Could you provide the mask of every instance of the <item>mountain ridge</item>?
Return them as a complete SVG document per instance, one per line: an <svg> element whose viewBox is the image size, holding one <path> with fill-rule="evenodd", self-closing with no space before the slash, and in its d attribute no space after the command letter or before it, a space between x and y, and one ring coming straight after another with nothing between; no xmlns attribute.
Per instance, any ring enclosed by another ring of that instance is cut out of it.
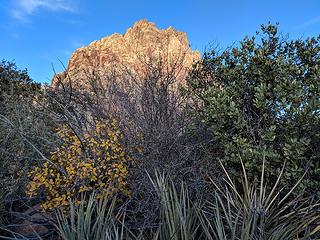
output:
<svg viewBox="0 0 320 240"><path fill-rule="evenodd" d="M57 88L69 78L74 85L85 85L88 80L90 74L94 73L102 76L111 71L121 72L128 71L135 74L144 74L146 65L153 62L160 62L165 63L167 67L174 64L179 61L181 65L182 71L176 75L181 83L186 76L187 72L194 62L200 60L200 52L191 50L186 33L178 31L171 26L166 29L158 29L155 24L144 19L134 23L132 27L128 28L124 34L116 33L91 42L89 45L78 48L72 55L64 72L55 74L52 80L51 86Z"/></svg>

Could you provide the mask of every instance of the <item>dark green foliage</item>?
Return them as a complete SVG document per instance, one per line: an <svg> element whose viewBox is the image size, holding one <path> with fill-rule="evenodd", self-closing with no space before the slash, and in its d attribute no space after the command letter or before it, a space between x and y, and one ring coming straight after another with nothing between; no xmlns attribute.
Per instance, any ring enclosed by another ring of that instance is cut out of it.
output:
<svg viewBox="0 0 320 240"><path fill-rule="evenodd" d="M25 97L34 93L40 90L40 84L37 84L32 81L27 72L27 70L23 70L17 69L16 63L3 60L0 63L0 110L2 114L6 110L4 109L6 101L7 101L11 98Z"/></svg>
<svg viewBox="0 0 320 240"><path fill-rule="evenodd" d="M196 102L202 104L200 111L200 118L213 132L218 150L216 157L224 162L235 175L241 171L239 156L243 159L246 168L250 177L255 178L261 171L261 154L264 153L266 158L266 175L267 179L274 182L282 164L286 161L286 170L284 174L285 184L291 184L301 177L308 168L308 172L300 188L306 188L313 193L318 192L320 188L319 132L320 128L320 36L311 38L291 41L279 33L277 26L269 24L261 26L261 33L257 32L256 36L242 40L238 46L226 50L220 53L215 51L205 54L202 63L198 64L191 73L188 81L191 94L196 97Z"/></svg>

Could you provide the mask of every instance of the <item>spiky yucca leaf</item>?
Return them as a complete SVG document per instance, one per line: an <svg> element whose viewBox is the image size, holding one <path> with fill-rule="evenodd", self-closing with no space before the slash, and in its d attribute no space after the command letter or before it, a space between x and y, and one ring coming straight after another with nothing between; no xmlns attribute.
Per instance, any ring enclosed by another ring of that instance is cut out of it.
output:
<svg viewBox="0 0 320 240"><path fill-rule="evenodd" d="M160 221L158 232L156 233L157 237L156 239L163 240L192 240L197 238L199 226L198 213L200 210L200 204L192 202L186 187L182 182L178 192L173 182L162 174L156 173L154 181L151 177L150 179L154 187L157 191L161 200Z"/></svg>
<svg viewBox="0 0 320 240"><path fill-rule="evenodd" d="M320 216L319 203L310 204L310 199L302 199L301 197L291 198L293 190L300 184L301 179L290 189L286 192L279 185L285 166L284 165L275 183L271 188L267 185L264 174L265 168L265 161L263 158L262 172L259 186L249 182L245 168L242 162L243 174L243 180L240 189L236 185L227 171L221 163L225 176L225 188L219 187L213 182L217 190L212 200L208 209L201 214L201 221L203 230L208 239L214 240L219 239L241 240L258 239L282 240L297 239L301 237L314 239L315 236L319 236L320 229L316 227L320 222Z"/></svg>
<svg viewBox="0 0 320 240"><path fill-rule="evenodd" d="M115 207L116 200L115 198L111 200L104 198L96 199L96 194L92 194L87 201L85 197L77 204L73 202L70 202L70 209L66 213L60 210L56 211L57 222L56 226L61 237L66 240L112 240L123 239L124 230L122 226L124 225L118 222L119 214L116 214Z"/></svg>
<svg viewBox="0 0 320 240"><path fill-rule="evenodd" d="M159 227L155 229L148 229L135 236L125 224L124 217L120 223L120 215L115 213L115 200L96 200L94 195L90 196L89 201L84 201L77 205L71 203L69 213L57 212L58 223L57 227L63 239L72 240L88 239L115 240L125 239L140 240L200 240L204 239L213 240L270 240L315 239L319 236L320 230L319 226L320 218L320 212L319 203L310 204L310 199L292 198L291 194L300 181L292 189L286 190L280 187L281 177L284 171L284 165L274 186L268 186L264 174L264 162L262 169L262 175L258 185L249 182L244 165L242 186L236 186L226 169L222 166L225 176L225 184L220 187L213 182L217 190L206 208L203 207L204 203L192 201L186 187L183 183L177 189L172 181L163 174L156 173L155 178L149 178L160 198Z"/></svg>

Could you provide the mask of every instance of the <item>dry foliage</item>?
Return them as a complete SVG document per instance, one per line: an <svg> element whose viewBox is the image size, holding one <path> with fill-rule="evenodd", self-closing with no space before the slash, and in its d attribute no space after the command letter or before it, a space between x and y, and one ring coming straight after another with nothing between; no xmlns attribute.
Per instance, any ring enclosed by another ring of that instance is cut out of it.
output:
<svg viewBox="0 0 320 240"><path fill-rule="evenodd" d="M85 133L82 139L74 132L69 128L65 126L58 130L58 134L62 141L62 146L58 147L51 155L50 160L33 169L29 174L31 180L27 187L27 194L32 197L42 193L46 199L42 206L45 209L50 209L67 206L69 204L69 200L78 198L80 193L86 193L94 191L98 192L99 196L107 195L108 196L113 195L119 191L128 196L129 192L127 186L128 166L130 159L124 147L121 143L122 134L118 129L118 122L114 120L109 122L98 122L94 129Z"/></svg>

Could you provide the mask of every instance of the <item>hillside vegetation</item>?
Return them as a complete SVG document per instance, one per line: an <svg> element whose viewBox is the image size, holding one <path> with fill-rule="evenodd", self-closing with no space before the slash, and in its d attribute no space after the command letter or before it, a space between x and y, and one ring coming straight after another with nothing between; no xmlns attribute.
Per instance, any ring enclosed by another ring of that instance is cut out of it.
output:
<svg viewBox="0 0 320 240"><path fill-rule="evenodd" d="M320 63L320 37L292 40L280 33L277 25L263 24L255 36L247 37L232 47L220 51L213 49L205 53L200 61L195 62L185 81L181 81L179 71L183 66L178 61L168 67L163 59L144 58L146 66L143 76L131 73L93 73L89 75L84 88L74 86L72 80L59 83L59 87L42 86L31 80L26 70L19 70L14 63L3 60L0 65L0 235L4 239L36 239L97 240L136 239L181 240L202 239L263 240L320 239Z"/></svg>

